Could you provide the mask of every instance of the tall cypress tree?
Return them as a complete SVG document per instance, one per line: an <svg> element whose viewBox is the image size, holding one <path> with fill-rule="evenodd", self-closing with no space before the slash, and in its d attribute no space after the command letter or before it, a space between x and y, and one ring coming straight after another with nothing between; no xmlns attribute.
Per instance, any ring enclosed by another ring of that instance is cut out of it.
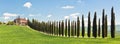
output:
<svg viewBox="0 0 120 44"><path fill-rule="evenodd" d="M107 23L107 14L105 17L105 37L107 37L107 32L108 28Z"/></svg>
<svg viewBox="0 0 120 44"><path fill-rule="evenodd" d="M104 35L104 18L105 10L103 8L102 17L102 38L106 37Z"/></svg>
<svg viewBox="0 0 120 44"><path fill-rule="evenodd" d="M51 28L52 34L53 36L53 30L54 32L53 26L53 22L51 22Z"/></svg>
<svg viewBox="0 0 120 44"><path fill-rule="evenodd" d="M57 23L58 22L54 21L54 35L57 35Z"/></svg>
<svg viewBox="0 0 120 44"><path fill-rule="evenodd" d="M111 11L111 38L115 38L115 17L114 8L112 6Z"/></svg>
<svg viewBox="0 0 120 44"><path fill-rule="evenodd" d="M95 37L96 39L97 35L97 22L96 11L94 14L93 25L93 37Z"/></svg>
<svg viewBox="0 0 120 44"><path fill-rule="evenodd" d="M56 27L55 25L56 29L56 34L58 37L58 28L59 30L58 25L58 21L56 21Z"/></svg>
<svg viewBox="0 0 120 44"><path fill-rule="evenodd" d="M59 37L61 34L61 22L59 20Z"/></svg>
<svg viewBox="0 0 120 44"><path fill-rule="evenodd" d="M72 20L71 25L71 35L72 37L74 32L72 31L74 31L73 22Z"/></svg>
<svg viewBox="0 0 120 44"><path fill-rule="evenodd" d="M62 32L62 36L64 36L64 21L62 20L61 28Z"/></svg>
<svg viewBox="0 0 120 44"><path fill-rule="evenodd" d="M68 32L67 25L67 18L65 21L65 36L67 36L67 30Z"/></svg>
<svg viewBox="0 0 120 44"><path fill-rule="evenodd" d="M88 35L87 33L88 37L90 37L91 33L91 24L90 15L90 11L88 14Z"/></svg>
<svg viewBox="0 0 120 44"><path fill-rule="evenodd" d="M68 37L70 37L70 20L68 20Z"/></svg>
<svg viewBox="0 0 120 44"><path fill-rule="evenodd" d="M72 27L72 33L74 37L75 35L75 21L73 21L71 25Z"/></svg>
<svg viewBox="0 0 120 44"><path fill-rule="evenodd" d="M75 37L77 35L76 30L77 32L76 25L76 20L75 22L75 27L74 25L75 29L74 27L75 31Z"/></svg>
<svg viewBox="0 0 120 44"><path fill-rule="evenodd" d="M79 37L80 33L80 21L78 16L77 18L77 37Z"/></svg>
<svg viewBox="0 0 120 44"><path fill-rule="evenodd" d="M82 15L82 37L84 37L85 32L84 21L84 15Z"/></svg>
<svg viewBox="0 0 120 44"><path fill-rule="evenodd" d="M55 27L55 22L53 20L53 36L55 33L55 28L54 25Z"/></svg>
<svg viewBox="0 0 120 44"><path fill-rule="evenodd" d="M100 32L101 32L100 28L101 30L100 25L100 17L98 23L99 23L98 26L98 35L100 38Z"/></svg>

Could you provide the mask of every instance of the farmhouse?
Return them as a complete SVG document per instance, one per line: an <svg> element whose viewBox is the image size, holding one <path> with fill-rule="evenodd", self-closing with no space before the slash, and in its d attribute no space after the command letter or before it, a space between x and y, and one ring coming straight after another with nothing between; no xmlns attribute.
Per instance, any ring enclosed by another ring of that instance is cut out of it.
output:
<svg viewBox="0 0 120 44"><path fill-rule="evenodd" d="M25 18L20 18L20 16L18 16L15 20L14 18L14 22L17 24L15 25L27 25L27 19Z"/></svg>

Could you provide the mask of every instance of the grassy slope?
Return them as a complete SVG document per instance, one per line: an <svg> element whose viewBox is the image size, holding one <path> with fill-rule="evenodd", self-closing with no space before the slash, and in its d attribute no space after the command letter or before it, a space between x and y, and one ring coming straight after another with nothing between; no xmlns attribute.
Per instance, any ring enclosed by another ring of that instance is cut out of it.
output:
<svg viewBox="0 0 120 44"><path fill-rule="evenodd" d="M98 39L92 38L74 38L60 37L46 35L34 30L33 30L30 28L23 26L25 27L21 26L12 26L0 25L0 44L119 44L120 42L119 43L120 39L120 35L119 34L115 36L118 36L114 39L108 38L102 39L104 38L96 38Z"/></svg>

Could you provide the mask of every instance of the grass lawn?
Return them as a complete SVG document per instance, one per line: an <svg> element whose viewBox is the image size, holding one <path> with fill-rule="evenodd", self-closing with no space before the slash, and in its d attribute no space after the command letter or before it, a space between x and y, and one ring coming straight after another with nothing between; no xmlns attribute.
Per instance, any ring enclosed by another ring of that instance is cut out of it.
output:
<svg viewBox="0 0 120 44"><path fill-rule="evenodd" d="M93 38L86 38L88 37L84 38L80 38L82 37L78 38L71 38L73 37L70 38L66 37L62 37L52 36L46 35L37 31L34 30L26 26L15 26L17 25L10 26L4 25L0 25L0 44L120 44L120 34L116 34L116 38L114 39L110 38L110 36L107 38L102 39L104 38L95 38L97 39Z"/></svg>

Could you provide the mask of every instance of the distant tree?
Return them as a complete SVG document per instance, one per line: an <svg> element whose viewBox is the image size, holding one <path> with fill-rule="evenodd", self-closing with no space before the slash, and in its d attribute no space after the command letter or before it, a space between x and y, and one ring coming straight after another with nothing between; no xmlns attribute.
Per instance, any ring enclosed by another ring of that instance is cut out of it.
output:
<svg viewBox="0 0 120 44"><path fill-rule="evenodd" d="M74 36L75 34L74 23L74 21L72 21L71 24L71 36Z"/></svg>
<svg viewBox="0 0 120 44"><path fill-rule="evenodd" d="M51 27L51 22L49 20L48 22L48 28L47 29L49 34L51 34L51 28L50 25Z"/></svg>
<svg viewBox="0 0 120 44"><path fill-rule="evenodd" d="M73 32L74 30L73 25L73 21L71 21L71 36L73 36Z"/></svg>
<svg viewBox="0 0 120 44"><path fill-rule="evenodd" d="M100 18L98 22L99 23L98 26L98 36L100 37L101 30L99 29L101 29L100 26Z"/></svg>
<svg viewBox="0 0 120 44"><path fill-rule="evenodd" d="M0 24L3 24L1 21Z"/></svg>
<svg viewBox="0 0 120 44"><path fill-rule="evenodd" d="M96 11L94 14L93 25L93 37L95 37L96 39L97 35L97 20Z"/></svg>
<svg viewBox="0 0 120 44"><path fill-rule="evenodd" d="M14 25L16 24L12 21L8 21L7 25Z"/></svg>
<svg viewBox="0 0 120 44"><path fill-rule="evenodd" d="M62 36L64 36L64 21L62 19L61 28L62 32Z"/></svg>
<svg viewBox="0 0 120 44"><path fill-rule="evenodd" d="M105 37L107 37L107 29L108 31L107 22L107 14L105 17Z"/></svg>
<svg viewBox="0 0 120 44"><path fill-rule="evenodd" d="M75 37L77 35L76 31L77 31L76 27L77 28L76 24L76 20L75 22L75 27L74 25L75 29L74 27L75 31Z"/></svg>
<svg viewBox="0 0 120 44"><path fill-rule="evenodd" d="M67 24L67 18L65 21L65 36L67 36L67 32L68 30L67 26L68 22Z"/></svg>
<svg viewBox="0 0 120 44"><path fill-rule="evenodd" d="M75 21L73 21L73 36L75 36Z"/></svg>
<svg viewBox="0 0 120 44"><path fill-rule="evenodd" d="M51 24L52 25L51 29L52 27L52 35L54 35L54 25L53 20Z"/></svg>
<svg viewBox="0 0 120 44"><path fill-rule="evenodd" d="M59 25L57 24L59 24L58 20L56 24L57 26L57 36L59 36Z"/></svg>
<svg viewBox="0 0 120 44"><path fill-rule="evenodd" d="M70 20L68 20L68 37L70 37Z"/></svg>
<svg viewBox="0 0 120 44"><path fill-rule="evenodd" d="M90 15L90 11L88 14L88 37L90 37L91 33L91 24Z"/></svg>
<svg viewBox="0 0 120 44"><path fill-rule="evenodd" d="M85 32L84 21L84 15L82 15L82 37L84 37Z"/></svg>
<svg viewBox="0 0 120 44"><path fill-rule="evenodd" d="M78 16L77 18L77 37L79 37L80 33L80 21Z"/></svg>
<svg viewBox="0 0 120 44"><path fill-rule="evenodd" d="M52 24L50 20L50 34L52 34Z"/></svg>
<svg viewBox="0 0 120 44"><path fill-rule="evenodd" d="M104 25L104 18L105 10L103 8L102 17L102 38L106 37L104 35L104 28L105 30Z"/></svg>
<svg viewBox="0 0 120 44"><path fill-rule="evenodd" d="M53 35L56 35L56 31L55 24L55 20L53 23Z"/></svg>
<svg viewBox="0 0 120 44"><path fill-rule="evenodd" d="M30 27L32 27L32 24L30 20L28 18L27 22L28 20L27 24L28 23L27 25Z"/></svg>
<svg viewBox="0 0 120 44"><path fill-rule="evenodd" d="M111 11L111 38L115 38L115 17L114 8L112 6Z"/></svg>
<svg viewBox="0 0 120 44"><path fill-rule="evenodd" d="M61 22L59 20L59 37L61 34Z"/></svg>

